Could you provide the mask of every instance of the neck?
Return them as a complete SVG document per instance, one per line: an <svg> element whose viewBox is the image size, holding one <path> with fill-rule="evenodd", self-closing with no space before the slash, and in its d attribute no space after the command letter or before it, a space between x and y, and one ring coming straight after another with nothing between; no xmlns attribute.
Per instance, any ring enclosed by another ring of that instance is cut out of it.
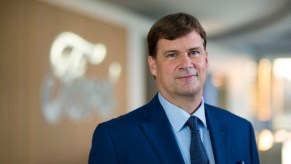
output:
<svg viewBox="0 0 291 164"><path fill-rule="evenodd" d="M202 95L190 96L166 96L161 93L161 94L165 99L173 104L178 107L182 109L191 115L197 110L200 105L202 101Z"/></svg>

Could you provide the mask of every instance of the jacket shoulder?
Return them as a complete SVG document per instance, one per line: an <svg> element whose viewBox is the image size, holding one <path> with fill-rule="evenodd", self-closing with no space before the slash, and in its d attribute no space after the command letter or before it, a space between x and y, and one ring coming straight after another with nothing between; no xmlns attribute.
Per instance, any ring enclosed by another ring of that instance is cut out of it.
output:
<svg viewBox="0 0 291 164"><path fill-rule="evenodd" d="M218 119L219 119L224 122L231 124L236 124L236 125L240 124L245 125L251 125L250 121L237 115L232 113L229 111L225 109L214 106L207 104L205 104L205 107L206 113L210 114L214 116Z"/></svg>
<svg viewBox="0 0 291 164"><path fill-rule="evenodd" d="M151 101L144 105L127 113L112 119L99 124L100 125L108 127L112 127L112 128L116 127L118 128L128 126L133 126L140 125L140 123L146 120L149 115L156 114L159 109L162 108L158 100L157 96L155 96Z"/></svg>

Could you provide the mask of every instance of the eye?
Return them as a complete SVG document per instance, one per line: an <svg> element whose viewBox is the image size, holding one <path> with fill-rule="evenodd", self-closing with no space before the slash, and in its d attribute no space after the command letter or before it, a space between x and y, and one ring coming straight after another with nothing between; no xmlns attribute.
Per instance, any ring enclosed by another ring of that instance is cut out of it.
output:
<svg viewBox="0 0 291 164"><path fill-rule="evenodd" d="M192 57L196 56L200 54L200 51L196 50L193 50L189 52L189 56Z"/></svg>
<svg viewBox="0 0 291 164"><path fill-rule="evenodd" d="M171 53L167 53L166 56L168 58L173 58L177 56L177 54L173 52Z"/></svg>

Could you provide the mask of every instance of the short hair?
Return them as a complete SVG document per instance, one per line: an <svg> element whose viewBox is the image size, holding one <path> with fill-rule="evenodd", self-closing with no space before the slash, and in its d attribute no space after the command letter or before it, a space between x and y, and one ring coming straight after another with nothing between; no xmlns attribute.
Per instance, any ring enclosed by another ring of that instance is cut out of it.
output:
<svg viewBox="0 0 291 164"><path fill-rule="evenodd" d="M163 17L156 22L151 28L148 34L147 38L148 46L148 50L149 56L156 58L157 52L157 44L159 40L160 39L164 39L173 40L186 35L194 30L195 31L200 35L203 40L203 45L205 50L206 48L206 33L205 31L199 22L198 19L193 16L189 14L183 13L174 13L176 14L171 14Z"/></svg>

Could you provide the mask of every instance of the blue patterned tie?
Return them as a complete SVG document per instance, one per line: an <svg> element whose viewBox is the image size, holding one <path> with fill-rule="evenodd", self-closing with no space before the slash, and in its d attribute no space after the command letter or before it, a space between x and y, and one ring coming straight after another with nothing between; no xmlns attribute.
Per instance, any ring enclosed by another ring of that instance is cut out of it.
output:
<svg viewBox="0 0 291 164"><path fill-rule="evenodd" d="M209 162L207 155L202 142L201 139L198 126L198 121L201 121L195 116L191 116L186 123L186 124L191 130L191 137L190 150L190 154L191 164L208 164Z"/></svg>

